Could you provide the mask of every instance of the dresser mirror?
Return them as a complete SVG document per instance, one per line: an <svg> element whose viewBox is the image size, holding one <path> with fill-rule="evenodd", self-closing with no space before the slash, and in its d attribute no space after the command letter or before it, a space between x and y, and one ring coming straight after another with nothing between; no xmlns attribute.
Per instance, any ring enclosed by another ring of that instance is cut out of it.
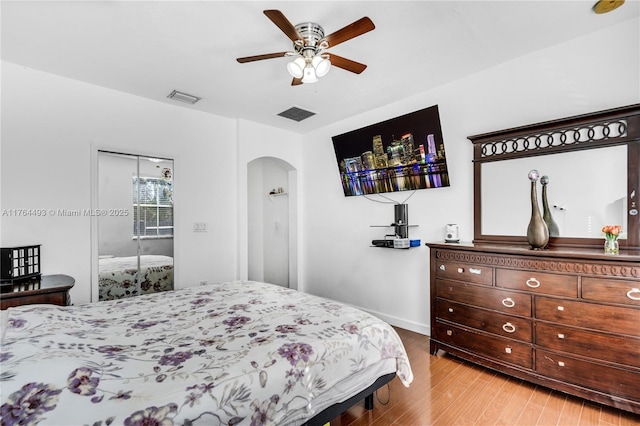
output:
<svg viewBox="0 0 640 426"><path fill-rule="evenodd" d="M474 242L498 242L527 244L526 231L531 215L530 183L527 173L534 168L550 179L546 189L549 209L560 231L559 236L549 238L550 246L568 246L601 247L604 236L600 230L606 225L621 225L623 230L620 239L620 246L636 248L640 245L640 224L638 212L640 208L640 104L626 107L468 137L474 144ZM542 186L539 181L536 187L541 214L543 211Z"/></svg>
<svg viewBox="0 0 640 426"><path fill-rule="evenodd" d="M559 229L559 236L575 238L601 238L601 227L606 224L620 224L623 230L620 239L626 239L627 221L627 171L625 166L627 162L627 145L619 145L610 147L501 161L482 164L482 234L512 236L524 235L528 226L531 211L529 170L537 169L541 176L546 175L549 179L546 190L549 210ZM538 199L542 210L542 186L538 184Z"/></svg>

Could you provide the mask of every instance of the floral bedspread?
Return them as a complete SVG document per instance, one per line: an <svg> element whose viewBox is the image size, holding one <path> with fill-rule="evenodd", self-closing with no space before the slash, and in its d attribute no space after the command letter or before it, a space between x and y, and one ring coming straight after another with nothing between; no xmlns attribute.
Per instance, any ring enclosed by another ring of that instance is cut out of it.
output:
<svg viewBox="0 0 640 426"><path fill-rule="evenodd" d="M137 256L117 257L99 259L99 300L103 301L130 297L139 295L136 285L136 275L138 268ZM154 293L174 289L173 258L168 256L160 255L141 255L140 260L140 294Z"/></svg>
<svg viewBox="0 0 640 426"><path fill-rule="evenodd" d="M1 419L3 425L141 425L203 424L208 425L277 425L300 424L320 411L314 401L344 379L389 358L394 359L398 377L407 387L413 378L404 346L393 328L369 314L345 305L285 288L263 283L244 281L207 285L162 293L76 306L30 305L9 309L1 352Z"/></svg>

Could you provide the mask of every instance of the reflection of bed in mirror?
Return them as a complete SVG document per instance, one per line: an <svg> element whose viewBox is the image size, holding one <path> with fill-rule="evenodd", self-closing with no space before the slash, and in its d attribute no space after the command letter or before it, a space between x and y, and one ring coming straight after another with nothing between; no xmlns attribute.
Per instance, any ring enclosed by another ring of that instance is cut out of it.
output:
<svg viewBox="0 0 640 426"><path fill-rule="evenodd" d="M247 280L194 287L124 299L65 307L49 305L28 305L3 311L3 351L2 424L26 424L71 425L81 424L280 425L322 425L364 399L372 403L374 391L396 377L407 387L413 378L408 356L400 338L392 327L369 313L337 302L274 285Z"/></svg>
<svg viewBox="0 0 640 426"><path fill-rule="evenodd" d="M140 255L140 292L136 285L136 274L138 270L138 256L119 257L99 256L99 301L125 298L145 294L173 290L173 257L160 255Z"/></svg>

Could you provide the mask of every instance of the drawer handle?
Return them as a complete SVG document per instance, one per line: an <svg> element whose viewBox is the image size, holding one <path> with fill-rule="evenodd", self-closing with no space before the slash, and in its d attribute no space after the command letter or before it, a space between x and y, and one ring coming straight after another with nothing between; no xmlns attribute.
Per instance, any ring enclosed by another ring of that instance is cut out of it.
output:
<svg viewBox="0 0 640 426"><path fill-rule="evenodd" d="M540 287L540 283L536 278L532 277L526 281L526 285L531 288L536 288Z"/></svg>
<svg viewBox="0 0 640 426"><path fill-rule="evenodd" d="M565 365L566 364L562 361L559 361L558 364L559 367L564 367Z"/></svg>
<svg viewBox="0 0 640 426"><path fill-rule="evenodd" d="M452 308L448 308L448 312L453 313L454 311L454 309Z"/></svg>
<svg viewBox="0 0 640 426"><path fill-rule="evenodd" d="M511 354L512 352L512 348L508 347L505 348L505 353Z"/></svg>
<svg viewBox="0 0 640 426"><path fill-rule="evenodd" d="M512 324L513 323L507 322L502 327L503 330L508 333L513 333L516 331L516 327Z"/></svg>
<svg viewBox="0 0 640 426"><path fill-rule="evenodd" d="M560 339L564 339L565 337L565 335L561 333L556 336Z"/></svg>
<svg viewBox="0 0 640 426"><path fill-rule="evenodd" d="M636 300L636 301L640 300L640 296L633 296L635 295L633 294L638 294L640 295L640 289L638 288L633 288L628 292L627 293L627 297L632 300Z"/></svg>
<svg viewBox="0 0 640 426"><path fill-rule="evenodd" d="M451 330L447 330L446 333L448 336L452 336L453 335L453 331Z"/></svg>
<svg viewBox="0 0 640 426"><path fill-rule="evenodd" d="M457 271L459 273L464 273L464 268L458 268Z"/></svg>
<svg viewBox="0 0 640 426"><path fill-rule="evenodd" d="M443 264L441 264L439 268L440 270L444 271L446 270L446 266Z"/></svg>
<svg viewBox="0 0 640 426"><path fill-rule="evenodd" d="M515 306L515 302L513 299L509 298L506 298L502 300L502 304L506 307L510 308Z"/></svg>
<svg viewBox="0 0 640 426"><path fill-rule="evenodd" d="M479 274L477 275L481 274L481 269L477 268L470 268L469 271L472 274Z"/></svg>
<svg viewBox="0 0 640 426"><path fill-rule="evenodd" d="M564 311L564 307L562 306L557 306L557 310L560 311Z"/></svg>

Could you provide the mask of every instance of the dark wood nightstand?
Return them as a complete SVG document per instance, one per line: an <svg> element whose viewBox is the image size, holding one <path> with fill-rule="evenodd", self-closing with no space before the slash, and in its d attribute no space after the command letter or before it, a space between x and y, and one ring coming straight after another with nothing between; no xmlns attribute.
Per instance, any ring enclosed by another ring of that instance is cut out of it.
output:
<svg viewBox="0 0 640 426"><path fill-rule="evenodd" d="M69 290L74 286L75 282L74 278L66 275L58 274L56 275L44 275L40 277L18 281L8 284L3 283L0 287L0 309L4 310L8 308L30 304L51 304L65 306L70 304Z"/></svg>

